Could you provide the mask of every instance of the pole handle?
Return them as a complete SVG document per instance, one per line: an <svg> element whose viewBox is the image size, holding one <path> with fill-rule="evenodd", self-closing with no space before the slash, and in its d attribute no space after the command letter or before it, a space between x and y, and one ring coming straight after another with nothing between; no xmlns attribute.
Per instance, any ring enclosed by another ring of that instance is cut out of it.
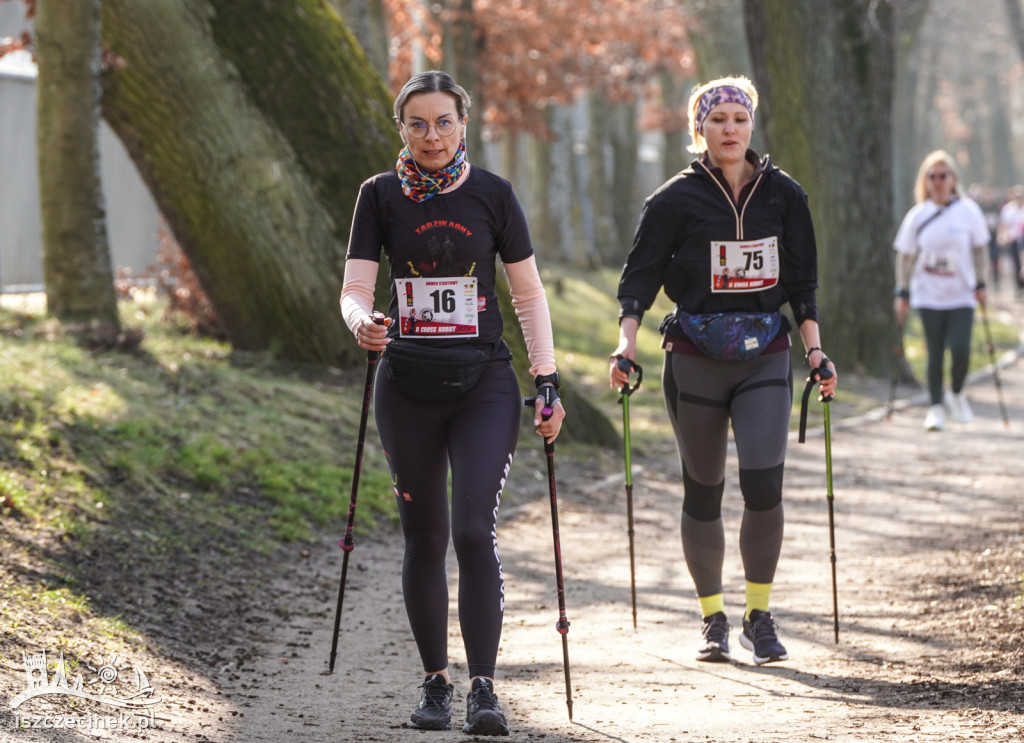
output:
<svg viewBox="0 0 1024 743"><path fill-rule="evenodd" d="M374 311L371 316L372 322L378 325L383 325L386 318L384 314L378 311ZM368 350L367 353L367 360L369 364L377 361L381 353L380 351Z"/></svg>
<svg viewBox="0 0 1024 743"><path fill-rule="evenodd" d="M833 371L823 362L822 366L812 370L806 381L805 389L802 395L798 443L804 443L805 439L808 405L808 401L811 393L814 387L820 380L832 378L834 375ZM824 403L828 403L835 399L833 395L819 397L819 400Z"/></svg>
<svg viewBox="0 0 1024 743"><path fill-rule="evenodd" d="M629 374L636 370L638 377L636 383L631 386L628 381L621 386L620 393L627 396L630 395L640 387L643 377L643 371L641 366L634 361L620 354L616 354L613 358L617 360L617 365L618 369Z"/></svg>

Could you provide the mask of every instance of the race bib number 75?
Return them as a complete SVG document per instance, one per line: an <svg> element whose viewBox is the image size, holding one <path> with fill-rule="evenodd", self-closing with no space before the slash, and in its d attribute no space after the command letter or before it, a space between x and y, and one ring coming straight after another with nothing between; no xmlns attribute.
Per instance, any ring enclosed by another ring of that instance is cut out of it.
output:
<svg viewBox="0 0 1024 743"><path fill-rule="evenodd" d="M474 337L479 335L478 320L477 277L443 277L439 278L408 278L395 280L398 299L400 323L399 333L401 337L433 338Z"/></svg>
<svg viewBox="0 0 1024 743"><path fill-rule="evenodd" d="M780 271L780 262L777 237L773 236L751 241L712 241L710 246L711 274L711 289L712 293L763 291L777 284Z"/></svg>

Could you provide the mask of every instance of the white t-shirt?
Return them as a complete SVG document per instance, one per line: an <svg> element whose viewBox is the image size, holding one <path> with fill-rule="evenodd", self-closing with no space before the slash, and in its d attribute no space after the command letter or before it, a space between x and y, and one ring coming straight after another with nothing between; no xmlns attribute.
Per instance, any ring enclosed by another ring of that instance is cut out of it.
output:
<svg viewBox="0 0 1024 743"><path fill-rule="evenodd" d="M911 208L902 221L894 241L894 247L898 252L917 255L910 281L910 303L913 308L946 309L977 306L974 291L977 282L973 254L974 246L988 246L990 236L984 216L979 206L969 198L959 198L944 208L930 200L918 204Z"/></svg>
<svg viewBox="0 0 1024 743"><path fill-rule="evenodd" d="M1004 205L1001 209L999 217L999 224L1006 226L1006 230L1012 240L1018 240L1024 237L1024 203L1020 207L1012 200Z"/></svg>

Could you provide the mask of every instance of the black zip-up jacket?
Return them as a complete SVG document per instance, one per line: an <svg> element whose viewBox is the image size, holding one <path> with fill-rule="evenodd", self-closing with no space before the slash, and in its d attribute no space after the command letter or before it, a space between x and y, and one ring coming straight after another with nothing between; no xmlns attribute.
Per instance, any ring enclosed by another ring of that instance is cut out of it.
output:
<svg viewBox="0 0 1024 743"><path fill-rule="evenodd" d="M800 185L765 156L742 205L738 208L722 184L699 159L664 184L645 201L632 246L621 275L617 295L623 309L620 316L632 316L640 320L662 287L678 308L692 314L727 312L773 312L789 301L797 326L807 319L816 320L817 256L813 226L806 196ZM779 282L766 290L753 292L712 293L710 249L711 241L754 240L777 236L780 258ZM748 158L756 161L756 154L748 150Z"/></svg>

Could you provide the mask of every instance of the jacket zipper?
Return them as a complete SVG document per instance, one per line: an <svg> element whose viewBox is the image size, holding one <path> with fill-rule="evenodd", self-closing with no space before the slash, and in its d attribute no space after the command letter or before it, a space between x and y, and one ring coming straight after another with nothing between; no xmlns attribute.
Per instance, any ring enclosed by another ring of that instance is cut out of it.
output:
<svg viewBox="0 0 1024 743"><path fill-rule="evenodd" d="M734 214L736 222L736 240L743 240L743 218L746 208L765 173L764 169L761 170L750 191L741 211L737 212L736 206L731 196L714 175L701 161L697 163L703 167L714 184L719 188Z"/></svg>

